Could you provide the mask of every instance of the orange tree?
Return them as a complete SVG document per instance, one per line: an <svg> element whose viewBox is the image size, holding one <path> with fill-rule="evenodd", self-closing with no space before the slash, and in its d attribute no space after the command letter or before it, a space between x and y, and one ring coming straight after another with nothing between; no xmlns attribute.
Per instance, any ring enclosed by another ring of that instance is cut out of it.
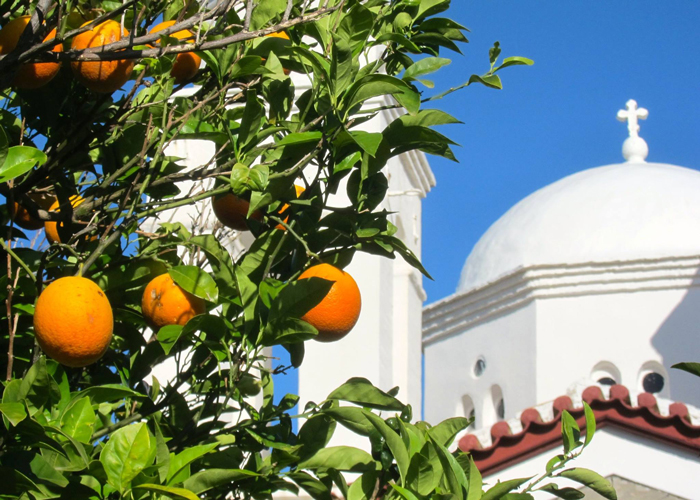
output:
<svg viewBox="0 0 700 500"><path fill-rule="evenodd" d="M319 403L306 406L298 433L292 426L296 395L273 401L272 373L263 350L277 344L289 350L294 367L302 364L305 342L326 331L330 341L348 334L360 311L353 281L341 272L357 251L404 259L425 273L419 261L395 235L388 213L379 208L388 188L383 169L389 158L414 149L453 159L449 140L431 127L457 122L450 114L422 107L433 85L424 77L450 62L440 55L466 41L463 27L442 15L450 0L123 0L0 1L0 87L0 193L5 199L1 245L6 270L0 277L3 300L0 371L3 375L0 433L0 498L100 499L269 497L276 491L305 491L316 499L329 499L332 491L352 499L385 497L481 499L482 479L467 454L447 451L456 435L469 424L461 417L433 426L412 420L412 408L363 379L351 379ZM592 436L592 420L583 443L574 422L564 419L565 453L554 458L541 478L497 484L482 496L493 500L518 489L523 499L537 488L572 499L578 492L541 481L558 476L570 477L614 498L606 482L588 470L562 468ZM150 230L149 221L174 208L211 206L221 222L205 232L202 212L190 231L183 224L163 222ZM175 140L202 139L214 145L212 158L200 165L186 166L167 149ZM362 132L360 126L380 112L363 104L377 96L391 96L391 105L402 113L380 133ZM498 70L531 61L516 56L499 62L500 48L493 46L487 73L473 76L459 89L475 82L500 89ZM343 446L327 446L338 423L367 438L372 453ZM232 256L231 228L251 231L253 244ZM160 381L150 373L163 362L176 367L173 379ZM328 198L342 187L347 204L330 206ZM309 90L296 93L294 81L307 81Z"/></svg>

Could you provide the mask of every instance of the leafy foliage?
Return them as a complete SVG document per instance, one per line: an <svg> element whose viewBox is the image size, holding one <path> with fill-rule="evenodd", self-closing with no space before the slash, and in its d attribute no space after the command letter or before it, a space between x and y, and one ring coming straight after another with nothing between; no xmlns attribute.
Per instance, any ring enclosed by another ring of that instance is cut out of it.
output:
<svg viewBox="0 0 700 500"><path fill-rule="evenodd" d="M140 1L74 0L24 2L1 0L1 19L32 14L32 27L13 52L0 59L0 88L4 89L0 121L0 191L9 206L16 201L38 220L59 221L61 242L47 245L41 235L19 231L4 208L2 244L10 265L0 288L7 309L3 310L0 373L7 373L0 404L0 497L5 498L109 499L270 497L275 491L305 491L315 499L330 499L332 489L349 498L482 498L480 472L466 454L448 451L454 439L470 422L454 418L433 427L423 422L412 423L412 409L364 379L352 378L321 403L307 405L299 432L294 432L290 413L299 398L290 394L274 404L272 374L263 349L280 344L290 351L294 367L303 363L304 342L316 336L316 329L299 318L324 298L330 284L322 279L294 281L305 268L321 260L343 268L358 251L394 258L396 254L427 275L414 253L396 237L390 213L379 209L389 186L383 169L391 157L415 150L454 159L453 142L432 127L459 122L444 112L421 107L439 97L422 94L435 85L425 78L451 62L441 55L466 41L464 26L437 15L449 7L449 0L332 0L321 5L303 0ZM115 328L112 346L100 361L83 369L67 368L44 356L35 341L32 320L36 298L47 283L65 275L82 275L100 284L114 309ZM110 96L91 93L74 80L67 63L48 87L34 91L13 90L10 79L21 63L49 60L138 59L131 82ZM151 332L140 314L142 289L150 279L167 272L182 289L206 301L208 313ZM236 234L207 219L209 197L231 192L249 202L249 226L255 241L244 251L233 251ZM123 22L133 35L97 51L68 51L70 39L108 17ZM206 64L192 81L174 87L170 73L178 53L195 50ZM187 166L171 152L180 140L207 140L215 152L203 164ZM490 70L467 81L500 88L499 69L532 61L509 57L498 66L499 44L490 52ZM369 439L371 451L328 445L338 424ZM381 132L369 133L358 129L382 109L397 109L399 116ZM606 492L599 479L577 468L559 474ZM168 214L184 206L197 216L192 226L167 221ZM500 498L524 483L520 480L488 489L483 498ZM58 199L61 209L50 213L31 196L40 192ZM173 380L158 380L151 372L163 362L176 367ZM566 454L581 445L570 421L566 421ZM333 206L328 199L346 185L347 206ZM150 36L147 30L161 20L175 20L175 25ZM54 42L42 43L46 29L58 27ZM190 40L169 36L184 28L193 32ZM86 201L73 207L67 200L78 194ZM65 52L49 52L55 43L65 43ZM304 193L297 198L293 184L303 183ZM548 473L556 470L570 458L564 456ZM356 474L349 486L343 472Z"/></svg>

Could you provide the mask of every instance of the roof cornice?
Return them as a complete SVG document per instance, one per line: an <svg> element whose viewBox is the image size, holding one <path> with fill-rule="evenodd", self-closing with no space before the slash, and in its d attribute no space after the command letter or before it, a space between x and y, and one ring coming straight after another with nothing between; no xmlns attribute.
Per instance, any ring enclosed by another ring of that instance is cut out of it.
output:
<svg viewBox="0 0 700 500"><path fill-rule="evenodd" d="M538 265L521 267L498 279L479 288L455 294L425 307L423 311L423 344L427 345L439 339L462 332L473 325L522 307L537 299L542 299L646 291L685 289L700 286L700 255L693 255L623 261L582 263L578 264Z"/></svg>

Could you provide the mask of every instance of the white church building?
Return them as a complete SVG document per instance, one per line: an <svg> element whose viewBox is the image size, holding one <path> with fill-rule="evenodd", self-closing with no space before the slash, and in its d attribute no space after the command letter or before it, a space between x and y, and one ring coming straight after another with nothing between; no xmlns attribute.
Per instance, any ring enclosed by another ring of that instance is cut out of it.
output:
<svg viewBox="0 0 700 500"><path fill-rule="evenodd" d="M613 480L626 494L619 498L700 499L700 412L693 405L700 405L700 379L669 367L676 362L700 360L700 171L647 161L648 147L640 137L638 120L649 114L630 100L617 117L628 122L630 136L623 145L624 162L585 170L569 176L539 190L519 202L491 226L468 255L456 293L423 309L423 350L425 358L425 421L436 422L457 415L474 417L474 424L459 441L460 448L471 453L482 472L490 481L542 473L547 460L561 451L560 414L565 408L583 424L583 399L593 407L600 429L587 451L572 465L590 468Z"/></svg>

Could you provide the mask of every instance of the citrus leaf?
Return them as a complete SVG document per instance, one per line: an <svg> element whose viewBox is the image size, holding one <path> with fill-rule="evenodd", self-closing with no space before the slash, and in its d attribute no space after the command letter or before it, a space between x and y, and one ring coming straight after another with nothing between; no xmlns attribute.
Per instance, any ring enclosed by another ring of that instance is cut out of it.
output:
<svg viewBox="0 0 700 500"><path fill-rule="evenodd" d="M309 459L301 462L298 466L299 469L327 469L331 468L340 471L357 472L361 472L375 469L375 462L371 455L363 450L357 448L346 446L338 446L321 449Z"/></svg>
<svg viewBox="0 0 700 500"><path fill-rule="evenodd" d="M199 500L199 497L189 490L170 486L165 486L154 484L141 484L133 488L134 490L141 489L161 494L170 498L178 500L178 499L191 500Z"/></svg>
<svg viewBox="0 0 700 500"><path fill-rule="evenodd" d="M357 404L362 406L379 410L393 410L402 411L405 405L395 398L374 386L370 381L364 378L356 377L350 379L345 383L330 394L327 399L331 400L334 399L346 401Z"/></svg>
<svg viewBox="0 0 700 500"><path fill-rule="evenodd" d="M588 487L608 500L617 500L617 495L615 490L609 481L597 473L588 469L582 468L573 468L565 470L560 473L560 476L575 481Z"/></svg>
<svg viewBox="0 0 700 500"><path fill-rule="evenodd" d="M8 149L5 160L0 168L0 183L8 181L22 175L30 170L36 165L42 165L47 161L47 157L45 153L35 148L28 146L13 146Z"/></svg>
<svg viewBox="0 0 700 500"><path fill-rule="evenodd" d="M211 302L216 303L218 296L218 289L215 281L207 272L196 266L183 265L174 267L169 270L169 274L176 283L186 291L196 296Z"/></svg>
<svg viewBox="0 0 700 500"><path fill-rule="evenodd" d="M100 461L104 467L109 484L119 491L124 491L129 487L131 482L142 470L151 465L155 457L156 449L155 439L150 433L145 423L138 423L121 428L111 435L100 455Z"/></svg>
<svg viewBox="0 0 700 500"><path fill-rule="evenodd" d="M20 403L10 402L8 403L0 403L0 411L9 421L13 426L15 426L27 417L25 406Z"/></svg>

